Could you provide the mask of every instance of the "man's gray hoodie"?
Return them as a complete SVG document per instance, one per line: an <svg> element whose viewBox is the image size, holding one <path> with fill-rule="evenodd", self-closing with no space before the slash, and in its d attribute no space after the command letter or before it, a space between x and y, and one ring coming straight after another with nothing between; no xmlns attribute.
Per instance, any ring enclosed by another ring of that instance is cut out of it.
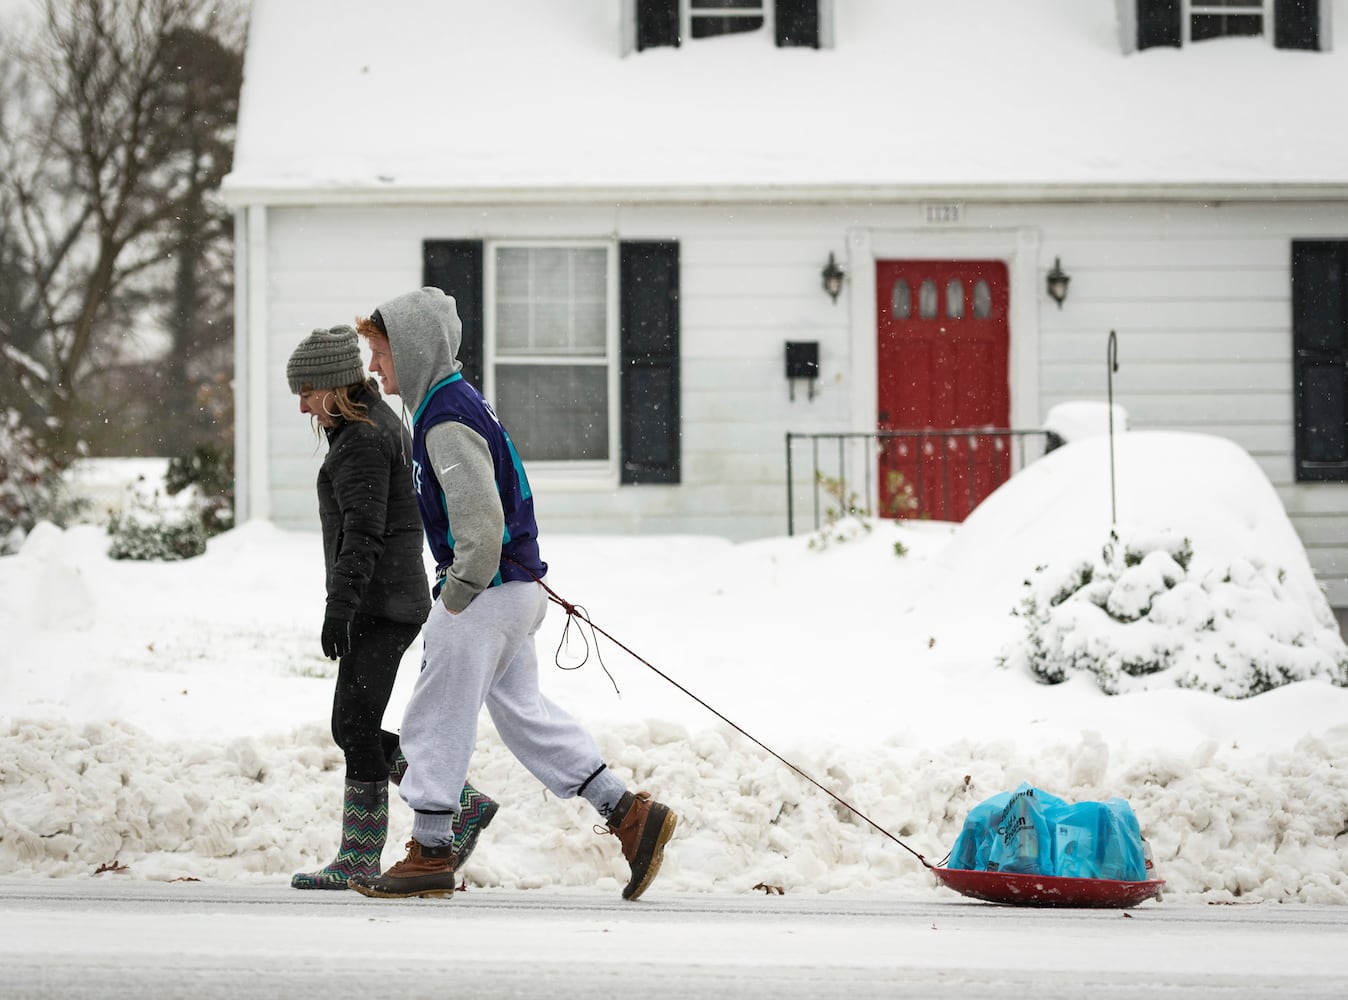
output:
<svg viewBox="0 0 1348 1000"><path fill-rule="evenodd" d="M453 561L446 572L440 599L451 612L461 611L496 578L501 560L504 517L487 440L466 424L444 421L427 430L425 441L427 455L444 494L453 525ZM399 296L380 305L377 312L389 337L395 375L404 407L412 411L414 424L433 388L462 369L457 357L463 330L453 298L436 288L427 287Z"/></svg>

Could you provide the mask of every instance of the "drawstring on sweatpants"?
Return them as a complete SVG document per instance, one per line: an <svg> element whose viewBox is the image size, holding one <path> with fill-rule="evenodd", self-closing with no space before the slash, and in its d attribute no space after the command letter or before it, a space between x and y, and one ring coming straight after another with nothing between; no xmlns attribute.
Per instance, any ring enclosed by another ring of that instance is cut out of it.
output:
<svg viewBox="0 0 1348 1000"><path fill-rule="evenodd" d="M739 733L877 831L911 854L928 869L935 867L922 855L850 803L825 786L804 770L781 755L606 631L594 623L585 609L564 599L532 571L506 556L511 562L526 572L544 589L550 601L561 607L568 615L563 634L564 644L573 619L579 623L577 630L586 644L586 656L578 665L564 669L577 669L586 662L591 644L585 636L583 626L587 626L595 635L604 637ZM602 667L612 683L614 678L603 663L596 637L593 646Z"/></svg>

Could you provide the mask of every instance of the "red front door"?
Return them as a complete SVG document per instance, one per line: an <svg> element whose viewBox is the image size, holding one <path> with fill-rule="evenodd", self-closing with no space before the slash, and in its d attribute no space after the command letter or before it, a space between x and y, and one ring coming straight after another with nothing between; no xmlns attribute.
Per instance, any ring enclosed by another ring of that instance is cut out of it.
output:
<svg viewBox="0 0 1348 1000"><path fill-rule="evenodd" d="M1010 426L1009 386L1008 275L1003 261L877 261L878 399L877 426L880 431L1004 430ZM1010 474L1009 441L1004 434L977 433L945 436L929 435L880 439L880 513L884 516L960 521Z"/></svg>

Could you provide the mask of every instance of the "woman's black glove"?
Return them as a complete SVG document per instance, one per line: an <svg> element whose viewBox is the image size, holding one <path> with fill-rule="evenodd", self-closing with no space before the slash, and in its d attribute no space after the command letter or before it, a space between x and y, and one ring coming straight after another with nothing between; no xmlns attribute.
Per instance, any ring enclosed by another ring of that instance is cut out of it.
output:
<svg viewBox="0 0 1348 1000"><path fill-rule="evenodd" d="M324 655L330 659L339 659L347 655L351 650L351 625L350 621L329 616L324 619L321 636L321 644Z"/></svg>

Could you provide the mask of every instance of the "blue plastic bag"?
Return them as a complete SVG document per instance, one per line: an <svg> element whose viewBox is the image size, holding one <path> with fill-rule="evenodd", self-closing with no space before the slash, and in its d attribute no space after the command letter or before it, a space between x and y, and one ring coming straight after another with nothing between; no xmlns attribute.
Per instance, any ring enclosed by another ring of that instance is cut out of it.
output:
<svg viewBox="0 0 1348 1000"><path fill-rule="evenodd" d="M1009 802L1011 793L1006 791L981 802L970 810L946 863L948 867L965 870L988 870L988 861L996 820Z"/></svg>
<svg viewBox="0 0 1348 1000"><path fill-rule="evenodd" d="M988 870L1018 873L1048 873L1053 866L1054 830L1048 814L1066 804L1061 799L1023 783L1012 793L1006 806L998 818L988 856Z"/></svg>
<svg viewBox="0 0 1348 1000"><path fill-rule="evenodd" d="M949 867L973 870L1003 871L1045 874L1052 868L1053 829L1048 817L1048 810L1067 805L1063 800L1023 782L1014 791L1001 793L981 802L970 811L950 856Z"/></svg>
<svg viewBox="0 0 1348 1000"><path fill-rule="evenodd" d="M1112 798L1105 802L1070 803L1024 782L1012 792L999 793L971 808L946 864L951 868L1132 881L1146 879L1142 841L1136 816L1125 799Z"/></svg>
<svg viewBox="0 0 1348 1000"><path fill-rule="evenodd" d="M1127 802L1119 798L1112 798L1104 802L1084 802L1068 806L1054 814L1055 830L1055 874L1070 877L1139 881L1146 879L1145 862L1141 834L1135 814Z"/></svg>

